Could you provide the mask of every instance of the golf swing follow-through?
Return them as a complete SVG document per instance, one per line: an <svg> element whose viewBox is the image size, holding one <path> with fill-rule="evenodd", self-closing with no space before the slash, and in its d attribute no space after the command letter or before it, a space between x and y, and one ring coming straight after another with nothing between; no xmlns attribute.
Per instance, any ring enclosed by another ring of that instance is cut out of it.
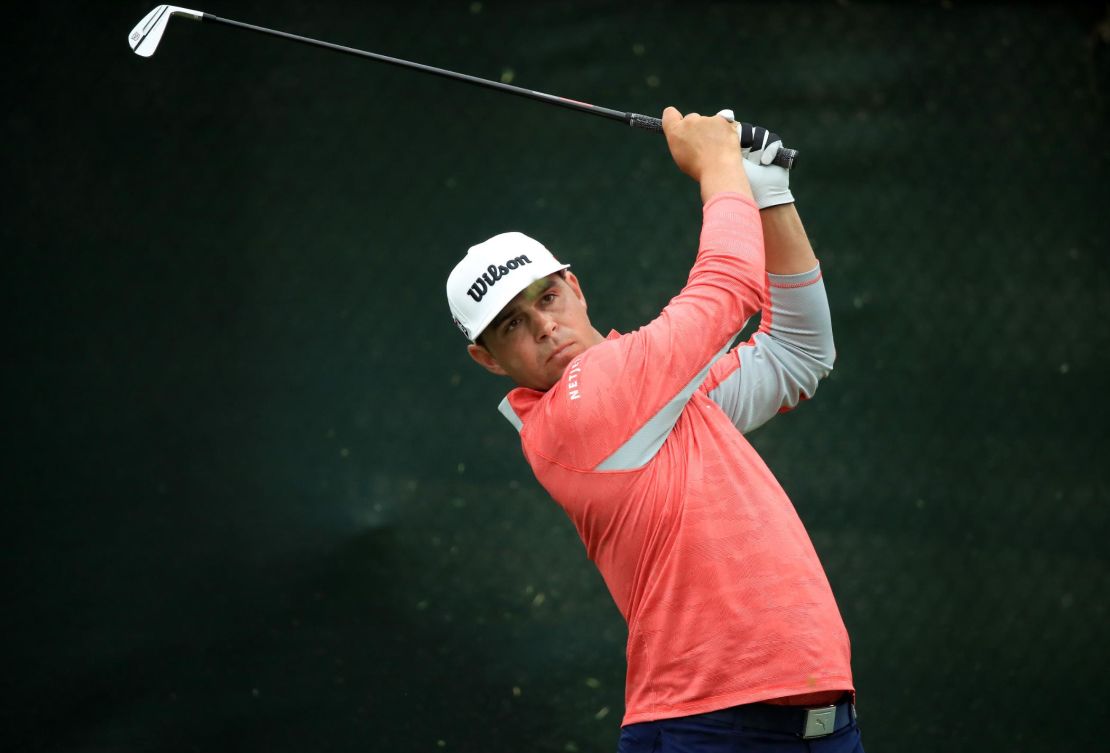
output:
<svg viewBox="0 0 1110 753"><path fill-rule="evenodd" d="M473 246L448 276L446 291L452 317L469 341L468 353L481 367L516 382L499 409L519 433L524 455L541 485L569 516L628 626L627 671L619 753L754 752L863 753L856 717L848 635L818 557L788 497L744 435L812 396L836 357L821 271L795 208L787 171L740 147L730 110L707 118L667 108L662 119L672 157L679 168L699 183L704 206L699 251L685 287L654 320L632 333L601 333L590 320L584 286L566 265L536 240L512 231ZM762 313L759 330L747 342L728 350L750 316Z"/></svg>
<svg viewBox="0 0 1110 753"><path fill-rule="evenodd" d="M699 184L703 204L702 231L687 283L655 319L633 332L602 334L590 320L584 286L570 268L540 242L516 231L502 233L471 247L447 278L446 291L450 312L475 363L516 383L499 408L519 433L523 454L539 482L568 515L628 626L625 707L619 753L784 753L862 753L847 631L811 540L784 490L744 435L812 396L836 359L823 275L795 207L789 179L793 155L774 134L736 122L731 109L707 117L666 108L661 119L614 111L391 59L387 61L651 128L658 122L676 166ZM130 45L139 55L152 55L171 15L183 14L379 59L376 55L160 5L131 32ZM748 320L760 313L760 328L746 343L730 347Z"/></svg>

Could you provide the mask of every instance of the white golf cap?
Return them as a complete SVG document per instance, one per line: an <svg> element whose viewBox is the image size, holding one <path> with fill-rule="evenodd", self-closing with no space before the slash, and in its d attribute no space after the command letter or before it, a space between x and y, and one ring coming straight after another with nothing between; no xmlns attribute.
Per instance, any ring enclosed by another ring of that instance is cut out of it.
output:
<svg viewBox="0 0 1110 753"><path fill-rule="evenodd" d="M453 319L465 336L473 342L508 303L531 283L570 266L561 263L539 242L519 232L507 232L495 236L469 249L467 254L450 273L446 287L448 301Z"/></svg>

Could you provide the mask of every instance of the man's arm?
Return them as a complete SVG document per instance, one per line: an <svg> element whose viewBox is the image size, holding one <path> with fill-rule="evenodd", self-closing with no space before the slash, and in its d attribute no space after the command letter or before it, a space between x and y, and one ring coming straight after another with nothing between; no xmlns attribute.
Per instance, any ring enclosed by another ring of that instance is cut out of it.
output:
<svg viewBox="0 0 1110 753"><path fill-rule="evenodd" d="M760 210L760 217L764 235L766 266L766 271L771 274L790 275L806 272L817 267L818 263L799 216L794 203L787 203Z"/></svg>
<svg viewBox="0 0 1110 753"><path fill-rule="evenodd" d="M739 144L732 126L719 117L683 116L670 107L664 112L663 124L671 154L680 169L698 182L704 205L698 255L683 290L671 300L655 320L635 331L592 347L570 365L564 379L552 388L554 404L568 431L551 431L534 451L569 467L608 471L635 469L647 464L663 444L685 406L703 382L713 361L723 354L748 319L762 308L765 271L761 222L742 163ZM566 384L574 379L573 399Z"/></svg>
<svg viewBox="0 0 1110 753"><path fill-rule="evenodd" d="M662 123L672 157L680 170L699 183L703 205L720 193L738 193L754 201L751 187L743 166L741 152L733 128L723 119L716 116L704 117L694 113L684 116L674 107L667 107L662 114Z"/></svg>
<svg viewBox="0 0 1110 753"><path fill-rule="evenodd" d="M764 209L760 213L765 242L767 281L764 310L759 331L746 343L715 364L705 384L707 393L726 413L741 432L752 431L778 413L794 407L802 400L813 396L819 381L831 371L835 357L830 313L819 266L793 202Z"/></svg>

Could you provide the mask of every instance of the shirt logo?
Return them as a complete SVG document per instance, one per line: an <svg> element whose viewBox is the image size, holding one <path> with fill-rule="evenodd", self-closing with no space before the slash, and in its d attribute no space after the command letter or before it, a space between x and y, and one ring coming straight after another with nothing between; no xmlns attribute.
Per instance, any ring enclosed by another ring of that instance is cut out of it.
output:
<svg viewBox="0 0 1110 753"><path fill-rule="evenodd" d="M511 271L523 265L533 263L526 255L521 255L507 261L504 265L489 265L486 272L477 278L474 283L467 291L468 295L476 302L480 302L490 288Z"/></svg>
<svg viewBox="0 0 1110 753"><path fill-rule="evenodd" d="M571 364L567 371L567 383L569 399L576 400L580 398L578 377L581 372L580 359L576 359Z"/></svg>

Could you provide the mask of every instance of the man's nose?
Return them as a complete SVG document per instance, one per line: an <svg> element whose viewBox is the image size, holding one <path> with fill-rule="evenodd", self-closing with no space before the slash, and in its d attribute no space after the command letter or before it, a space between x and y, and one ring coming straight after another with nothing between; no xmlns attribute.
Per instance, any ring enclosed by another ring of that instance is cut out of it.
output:
<svg viewBox="0 0 1110 753"><path fill-rule="evenodd" d="M539 340L551 335L556 330L556 323L554 319L542 312L536 312L533 319L533 330L535 338Z"/></svg>

